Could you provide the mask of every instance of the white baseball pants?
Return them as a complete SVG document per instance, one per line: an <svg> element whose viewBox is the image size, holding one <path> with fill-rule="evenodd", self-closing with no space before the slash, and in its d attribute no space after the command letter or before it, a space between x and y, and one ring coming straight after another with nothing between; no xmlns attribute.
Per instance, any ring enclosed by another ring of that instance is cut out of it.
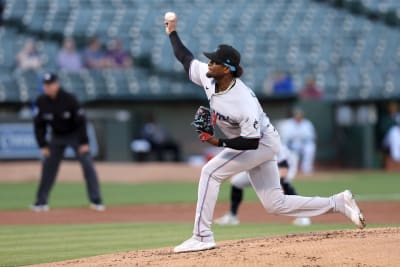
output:
<svg viewBox="0 0 400 267"><path fill-rule="evenodd" d="M217 200L220 184L225 180L242 171L249 171L250 181L265 209L271 213L297 217L308 217L320 215L335 210L335 198L307 197L284 195L281 188L276 156L280 147L280 139L279 135L276 131L263 137L262 142L256 150L252 150L240 151L227 148L222 151L207 163L202 169L198 190L198 198L193 232L195 236L200 237L202 241L213 238L213 233L211 227L215 205Z"/></svg>
<svg viewBox="0 0 400 267"><path fill-rule="evenodd" d="M296 153L301 160L300 165L300 170L305 174L310 174L313 172L314 166L314 162L316 150L316 146L315 142L307 142L302 144L297 146L297 145L290 148L294 153Z"/></svg>

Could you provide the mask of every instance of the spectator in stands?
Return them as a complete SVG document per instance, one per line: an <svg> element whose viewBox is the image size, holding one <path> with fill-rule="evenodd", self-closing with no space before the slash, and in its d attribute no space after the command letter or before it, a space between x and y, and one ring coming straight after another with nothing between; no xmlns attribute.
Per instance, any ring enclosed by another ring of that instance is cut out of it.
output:
<svg viewBox="0 0 400 267"><path fill-rule="evenodd" d="M306 81L306 82L305 86L301 89L300 93L300 97L303 99L321 99L322 95L322 91L316 84L315 78L313 77L309 77Z"/></svg>
<svg viewBox="0 0 400 267"><path fill-rule="evenodd" d="M89 39L88 45L84 51L82 57L83 62L85 67L92 69L100 69L108 67L108 63L105 57L105 54L101 47L101 43L97 37L93 37Z"/></svg>
<svg viewBox="0 0 400 267"><path fill-rule="evenodd" d="M33 115L33 110L31 105L24 104L18 112L18 115L19 119L24 119L22 120L28 119L32 119Z"/></svg>
<svg viewBox="0 0 400 267"><path fill-rule="evenodd" d="M392 101L387 104L387 113L383 116L382 116L378 122L378 137L384 150L384 151L388 152L391 157L394 161L400 162L400 113L398 110L398 105L396 102Z"/></svg>
<svg viewBox="0 0 400 267"><path fill-rule="evenodd" d="M165 161L167 157L165 157L167 153L172 153L173 159L175 161L180 161L180 148L166 128L161 125L157 123L153 115L149 114L143 127L141 131L141 138L149 142L151 147L151 152L155 153L158 161Z"/></svg>
<svg viewBox="0 0 400 267"><path fill-rule="evenodd" d="M106 54L106 58L108 61L109 66L112 68L130 68L132 65L132 60L130 54L126 51L123 50L121 41L118 39L114 39L112 40L111 40L108 46L108 50Z"/></svg>
<svg viewBox="0 0 400 267"><path fill-rule="evenodd" d="M295 152L300 160L300 169L302 173L308 175L313 172L314 160L316 149L316 134L315 129L311 121L305 118L304 117L304 112L300 109L296 108L293 112L293 117L290 119L284 122L280 131L281 137L283 144L287 146L291 151Z"/></svg>
<svg viewBox="0 0 400 267"><path fill-rule="evenodd" d="M79 72L82 68L82 63L80 55L76 50L75 47L75 43L73 39L71 38L66 38L63 43L63 47L59 53L58 54L57 59L57 63L59 68L64 71L71 72Z"/></svg>
<svg viewBox="0 0 400 267"><path fill-rule="evenodd" d="M5 3L3 0L0 0L0 26L2 26L3 22L3 14Z"/></svg>
<svg viewBox="0 0 400 267"><path fill-rule="evenodd" d="M23 70L36 70L40 69L43 65L44 61L43 57L39 54L36 48L36 44L34 40L32 39L28 39L16 57L17 61L17 68Z"/></svg>
<svg viewBox="0 0 400 267"><path fill-rule="evenodd" d="M290 73L288 72L276 72L273 78L274 80L272 88L273 93L279 95L289 95L294 93L294 87L292 78Z"/></svg>

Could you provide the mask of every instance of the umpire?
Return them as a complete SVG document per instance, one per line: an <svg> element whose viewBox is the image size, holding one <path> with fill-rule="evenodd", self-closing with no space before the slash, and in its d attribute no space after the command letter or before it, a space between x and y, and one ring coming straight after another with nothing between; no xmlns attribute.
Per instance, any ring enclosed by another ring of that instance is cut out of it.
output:
<svg viewBox="0 0 400 267"><path fill-rule="evenodd" d="M86 120L83 109L80 106L75 96L62 89L56 75L52 73L45 73L42 79L43 83L44 93L37 98L36 103L37 110L34 119L34 124L35 136L43 157L41 177L40 183L37 192L35 204L30 207L34 211L46 211L49 209L48 204L48 199L50 191L53 185L66 147L71 146L74 150L79 161L82 167L86 183L88 196L90 201L90 208L102 212L105 208L102 203L98 180L89 149L87 132L86 131ZM46 138L47 130L51 127L51 137L49 143Z"/></svg>

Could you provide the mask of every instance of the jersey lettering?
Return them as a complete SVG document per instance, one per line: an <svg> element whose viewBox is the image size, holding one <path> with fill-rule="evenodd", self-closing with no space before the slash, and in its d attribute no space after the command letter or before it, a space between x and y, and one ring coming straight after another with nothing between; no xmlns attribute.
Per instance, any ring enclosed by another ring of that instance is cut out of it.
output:
<svg viewBox="0 0 400 267"><path fill-rule="evenodd" d="M256 129L257 131L258 127L258 122L256 119L253 124L254 129Z"/></svg>
<svg viewBox="0 0 400 267"><path fill-rule="evenodd" d="M229 121L229 116L225 116L218 112L216 113L215 113L218 120L227 121Z"/></svg>

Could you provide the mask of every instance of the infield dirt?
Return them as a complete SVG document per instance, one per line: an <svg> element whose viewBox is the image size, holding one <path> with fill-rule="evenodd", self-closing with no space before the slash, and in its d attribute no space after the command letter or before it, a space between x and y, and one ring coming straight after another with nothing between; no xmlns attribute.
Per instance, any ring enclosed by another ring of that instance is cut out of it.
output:
<svg viewBox="0 0 400 267"><path fill-rule="evenodd" d="M302 234L221 242L216 249L193 253L173 254L170 247L150 250L143 250L105 255L47 264L35 265L43 267L54 266L79 266L83 267L100 266L171 266L178 267L201 266L305 266L397 266L400 262L400 255L398 251L400 244L400 228L384 228L380 229L349 230Z"/></svg>

